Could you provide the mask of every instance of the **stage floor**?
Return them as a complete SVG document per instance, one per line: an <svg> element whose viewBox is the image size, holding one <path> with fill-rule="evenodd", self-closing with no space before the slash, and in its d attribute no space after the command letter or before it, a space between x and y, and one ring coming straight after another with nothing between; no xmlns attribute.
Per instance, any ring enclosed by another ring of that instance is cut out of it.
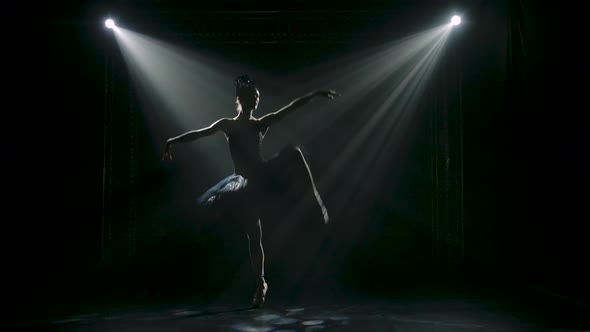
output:
<svg viewBox="0 0 590 332"><path fill-rule="evenodd" d="M406 296L368 301L356 301L352 300L309 304L304 303L294 304L269 303L260 309L252 309L243 303L194 304L190 303L137 305L86 312L52 319L23 321L10 326L10 330L45 331L146 331L229 331L246 332L265 331L269 332L302 331L435 331L439 332L448 331L590 331L590 316L583 313L584 308L561 306L555 303L548 304L533 298L530 305L517 301L503 301L447 296L430 297L426 296L410 297Z"/></svg>

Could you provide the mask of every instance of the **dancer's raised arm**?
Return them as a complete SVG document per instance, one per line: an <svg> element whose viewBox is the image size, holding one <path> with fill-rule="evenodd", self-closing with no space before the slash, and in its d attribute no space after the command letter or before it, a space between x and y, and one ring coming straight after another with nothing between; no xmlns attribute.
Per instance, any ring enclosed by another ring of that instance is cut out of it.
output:
<svg viewBox="0 0 590 332"><path fill-rule="evenodd" d="M306 104L316 97L320 96L326 98L333 99L337 96L341 96L336 91L332 90L321 90L312 92L306 95L295 99L287 105L276 111L271 113L267 114L259 119L265 126L270 126L284 117L288 114Z"/></svg>
<svg viewBox="0 0 590 332"><path fill-rule="evenodd" d="M208 136L223 130L229 119L227 118L222 118L207 127L196 130L192 130L184 133L175 137L170 138L167 140L163 157L164 160L172 160L171 150L172 144L194 141L200 138Z"/></svg>

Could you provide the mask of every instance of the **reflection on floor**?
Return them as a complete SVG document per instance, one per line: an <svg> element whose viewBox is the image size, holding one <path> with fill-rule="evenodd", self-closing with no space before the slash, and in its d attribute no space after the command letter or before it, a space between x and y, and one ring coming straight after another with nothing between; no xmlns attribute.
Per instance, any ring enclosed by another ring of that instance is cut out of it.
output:
<svg viewBox="0 0 590 332"><path fill-rule="evenodd" d="M500 306L496 303L466 298L435 298L421 297L382 301L371 303L304 304L294 305L271 303L260 309L252 309L239 304L209 305L166 304L139 306L101 312L92 312L50 320L33 322L24 322L12 327L16 329L55 331L203 331L269 332L302 331L435 331L439 332L450 331L565 331L580 327L584 322L573 322L549 320Z"/></svg>

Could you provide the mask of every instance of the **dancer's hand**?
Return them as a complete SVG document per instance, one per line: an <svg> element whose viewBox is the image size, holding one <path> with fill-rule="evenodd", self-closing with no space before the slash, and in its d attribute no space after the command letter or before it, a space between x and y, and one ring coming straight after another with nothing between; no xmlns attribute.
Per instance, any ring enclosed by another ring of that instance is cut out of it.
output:
<svg viewBox="0 0 590 332"><path fill-rule="evenodd" d="M342 96L334 90L327 90L323 91L318 91L317 94L326 98L333 99L338 96Z"/></svg>
<svg viewBox="0 0 590 332"><path fill-rule="evenodd" d="M169 161L170 161L174 158L172 158L171 147L171 143L169 142L167 142L165 148L165 150L163 155L162 160Z"/></svg>

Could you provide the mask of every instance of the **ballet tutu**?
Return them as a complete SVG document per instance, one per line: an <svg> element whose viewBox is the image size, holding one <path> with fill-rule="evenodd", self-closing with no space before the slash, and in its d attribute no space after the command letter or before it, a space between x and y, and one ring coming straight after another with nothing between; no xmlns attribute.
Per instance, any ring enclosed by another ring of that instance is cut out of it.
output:
<svg viewBox="0 0 590 332"><path fill-rule="evenodd" d="M313 207L315 197L301 148L294 146L288 146L266 161L249 175L233 174L224 178L197 198L196 203L199 209L205 212L207 216L218 218L245 218L246 216L262 218L282 218L293 213L296 208L301 209L302 202L307 202L307 208L321 209L319 206Z"/></svg>
<svg viewBox="0 0 590 332"><path fill-rule="evenodd" d="M216 207L217 209L221 205L231 206L231 203L236 204L240 201L238 196L241 192L245 191L248 183L248 180L242 176L237 174L233 174L223 179L200 196L197 199L197 204L204 208L211 208Z"/></svg>

